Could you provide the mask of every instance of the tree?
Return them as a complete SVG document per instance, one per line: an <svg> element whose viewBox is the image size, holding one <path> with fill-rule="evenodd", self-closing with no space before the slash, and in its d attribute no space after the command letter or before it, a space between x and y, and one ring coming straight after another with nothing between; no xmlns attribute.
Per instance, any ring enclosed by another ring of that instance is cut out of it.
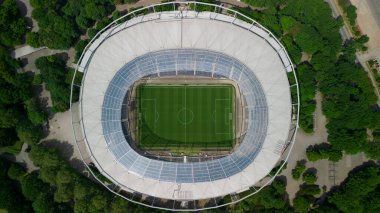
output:
<svg viewBox="0 0 380 213"><path fill-rule="evenodd" d="M37 175L33 174L28 174L22 178L20 182L23 195L29 200L31 201L35 201L39 195L40 195L43 193L48 191L48 186L44 184L41 180L38 179Z"/></svg>
<svg viewBox="0 0 380 213"><path fill-rule="evenodd" d="M116 20L121 17L121 15L120 11L116 11L118 10L114 11L112 15L112 19L113 21Z"/></svg>
<svg viewBox="0 0 380 213"><path fill-rule="evenodd" d="M315 76L316 74L311 65L307 63L303 63L298 66L296 71L299 83L301 104L300 114L299 121L301 127L305 132L310 133L314 130L314 117L313 115L316 107L316 103L314 99L317 89Z"/></svg>
<svg viewBox="0 0 380 213"><path fill-rule="evenodd" d="M57 188L54 194L54 200L59 203L66 202L70 202L74 195L73 190L74 192L74 184L72 183L64 184L66 183L57 183Z"/></svg>
<svg viewBox="0 0 380 213"><path fill-rule="evenodd" d="M26 173L26 172L25 168L20 165L16 163L12 163L8 171L8 177L14 180L20 181Z"/></svg>
<svg viewBox="0 0 380 213"><path fill-rule="evenodd" d="M321 191L318 185L312 184L303 184L305 185L301 185L298 194L303 196L304 195L310 195L314 196L320 194L321 192Z"/></svg>
<svg viewBox="0 0 380 213"><path fill-rule="evenodd" d="M56 180L57 174L59 170L59 167L57 166L42 166L40 169L40 171L39 178L46 183L48 183L55 186L56 184Z"/></svg>
<svg viewBox="0 0 380 213"><path fill-rule="evenodd" d="M55 204L53 199L53 196L47 193L43 193L36 198L32 205L33 206L33 210L37 213L47 213L54 212L54 208Z"/></svg>
<svg viewBox="0 0 380 213"><path fill-rule="evenodd" d="M68 109L70 104L70 84L66 83L66 78L69 73L68 72L65 62L61 60L56 56L50 56L46 57L41 57L36 60L36 66L41 72L42 78L46 85L47 89L51 92L51 96L53 104L53 111L60 112L64 111Z"/></svg>
<svg viewBox="0 0 380 213"><path fill-rule="evenodd" d="M6 46L10 46L17 45L22 43L23 37L27 29L26 26L26 21L20 17L20 13L15 0L5 0L0 3L0 43Z"/></svg>
<svg viewBox="0 0 380 213"><path fill-rule="evenodd" d="M91 28L87 30L87 35L88 35L90 39L94 38L98 32L98 30L93 28Z"/></svg>
<svg viewBox="0 0 380 213"><path fill-rule="evenodd" d="M0 147L4 147L13 145L14 144L18 141L18 138L15 129L11 128L0 128Z"/></svg>
<svg viewBox="0 0 380 213"><path fill-rule="evenodd" d="M40 126L36 126L31 123L32 122L27 121L23 121L16 127L17 135L20 141L21 141L30 145L31 145L35 144L39 142L43 135L43 134L42 130Z"/></svg>
<svg viewBox="0 0 380 213"><path fill-rule="evenodd" d="M85 30L89 27L90 27L92 23L91 20L90 20L85 17L81 15L80 15L76 17L75 20L77 24L81 29Z"/></svg>
<svg viewBox="0 0 380 213"><path fill-rule="evenodd" d="M86 4L84 9L86 13L86 16L94 20L98 20L106 16L106 8L101 6L99 6L94 2L90 1L92 2L90 2Z"/></svg>
<svg viewBox="0 0 380 213"><path fill-rule="evenodd" d="M378 167L374 166L368 166L360 170L353 172L348 176L347 181L343 182L339 189L335 191L328 197L328 201L336 206L340 211L345 212L363 212L364 208L363 204L364 204L367 197L371 192L374 192L380 183L380 171Z"/></svg>
<svg viewBox="0 0 380 213"><path fill-rule="evenodd" d="M341 150L336 149L332 146L331 145L326 143L322 143L322 144L315 145L311 145L307 148L306 153L307 157L309 161L314 162L323 159L327 159L334 162L338 162L342 157L343 155Z"/></svg>
<svg viewBox="0 0 380 213"><path fill-rule="evenodd" d="M9 211L10 212L26 212L28 207L31 204L25 200L20 192L16 182L11 180L7 177L6 176L2 176L1 178L0 176L0 209L4 209Z"/></svg>
<svg viewBox="0 0 380 213"><path fill-rule="evenodd" d="M295 41L303 51L307 53L312 54L316 52L321 49L322 49L323 43L321 36L313 27L305 25L303 25L298 33L295 37Z"/></svg>
<svg viewBox="0 0 380 213"><path fill-rule="evenodd" d="M55 149L51 149L40 146L33 146L30 152L29 153L29 157L31 158L35 165L43 168L48 167L53 167L58 168L63 165L63 161L60 157L58 153Z"/></svg>
<svg viewBox="0 0 380 213"><path fill-rule="evenodd" d="M21 114L20 109L16 108L8 108L5 106L1 106L0 104L0 128L11 128L17 126L18 123L20 122L22 113Z"/></svg>
<svg viewBox="0 0 380 213"><path fill-rule="evenodd" d="M304 172L302 176L303 181L307 184L313 184L317 181L317 177L315 173L313 171L309 170L308 170Z"/></svg>
<svg viewBox="0 0 380 213"><path fill-rule="evenodd" d="M297 23L297 21L293 18L290 16L282 16L280 17L280 21L282 28L283 32L287 32L294 27Z"/></svg>
<svg viewBox="0 0 380 213"><path fill-rule="evenodd" d="M374 141L376 142L367 142L365 146L364 147L365 154L370 158L372 159L379 160L380 158L380 142Z"/></svg>
<svg viewBox="0 0 380 213"><path fill-rule="evenodd" d="M292 171L292 176L295 180L299 180L303 172L305 171L306 167L304 163L305 162L299 161L298 161L295 167Z"/></svg>
<svg viewBox="0 0 380 213"><path fill-rule="evenodd" d="M26 101L25 100L25 105L28 115L29 120L34 124L41 124L45 123L47 119L47 115L42 111L35 100L31 99Z"/></svg>
<svg viewBox="0 0 380 213"><path fill-rule="evenodd" d="M261 205L266 209L284 209L287 203L284 197L286 184L285 182L279 179L275 179L271 185L272 186L263 189L258 196L258 200L260 205Z"/></svg>
<svg viewBox="0 0 380 213"><path fill-rule="evenodd" d="M357 16L356 12L357 8L354 6L350 4L349 6L345 8L345 11L348 19L350 23L350 25L354 27L355 25L356 20Z"/></svg>
<svg viewBox="0 0 380 213"><path fill-rule="evenodd" d="M41 74L35 74L33 80L32 84L35 85L41 85L42 83L42 78Z"/></svg>
<svg viewBox="0 0 380 213"><path fill-rule="evenodd" d="M310 207L310 206L315 199L314 197L310 196L296 196L293 201L293 206L296 212L308 212L308 210Z"/></svg>
<svg viewBox="0 0 380 213"><path fill-rule="evenodd" d="M75 57L75 61L79 61L80 57L82 54L82 53L89 41L90 40L79 40L75 46L75 52L76 50Z"/></svg>
<svg viewBox="0 0 380 213"><path fill-rule="evenodd" d="M75 199L85 199L92 196L96 193L100 193L100 192L93 183L85 179L81 178L76 182L74 190L74 195Z"/></svg>
<svg viewBox="0 0 380 213"><path fill-rule="evenodd" d="M108 201L106 196L102 194L95 195L91 200L90 203L89 207L89 211L103 211L107 209L108 209Z"/></svg>
<svg viewBox="0 0 380 213"><path fill-rule="evenodd" d="M113 213L122 213L126 210L124 209L129 209L130 207L129 202L122 198L118 197L116 197L113 201L111 205L111 207L110 212Z"/></svg>
<svg viewBox="0 0 380 213"><path fill-rule="evenodd" d="M38 33L36 32L30 32L26 34L26 43L32 47L36 48L41 46L40 38Z"/></svg>

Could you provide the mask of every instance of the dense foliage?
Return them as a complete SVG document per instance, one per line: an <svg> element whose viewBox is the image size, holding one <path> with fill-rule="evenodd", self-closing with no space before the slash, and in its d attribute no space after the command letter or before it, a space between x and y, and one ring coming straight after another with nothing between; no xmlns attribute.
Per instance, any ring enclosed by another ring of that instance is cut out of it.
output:
<svg viewBox="0 0 380 213"><path fill-rule="evenodd" d="M24 18L20 17L20 12L15 0L4 0L0 2L0 45L10 46L22 44L24 35L27 30L27 26L26 22Z"/></svg>
<svg viewBox="0 0 380 213"><path fill-rule="evenodd" d="M306 169L305 162L301 161L298 161L294 169L292 169L292 176L295 180L299 180L301 177L301 176Z"/></svg>
<svg viewBox="0 0 380 213"><path fill-rule="evenodd" d="M302 180L307 184L314 184L317 180L317 176L315 172L309 169L305 171L302 176Z"/></svg>
<svg viewBox="0 0 380 213"><path fill-rule="evenodd" d="M33 143L38 142L34 139L39 138L41 131L37 130L39 124L45 122L46 118L39 108L38 103L33 99L31 94L32 80L26 73L17 73L16 69L20 68L20 62L11 58L6 48L0 46L0 147L9 146L13 145L18 141Z"/></svg>
<svg viewBox="0 0 380 213"><path fill-rule="evenodd" d="M12 180L12 179L8 177L8 175L11 165L9 162L1 158L0 159L0 209L5 209L9 211L10 212L27 212L31 210L31 206L30 202L26 200L21 191L20 185L19 184L17 180Z"/></svg>
<svg viewBox="0 0 380 213"><path fill-rule="evenodd" d="M342 40L339 33L339 29L342 24L341 18L335 19L331 17L331 10L326 2L319 0L312 0L308 1L298 0L264 1L250 0L245 1L253 6L258 6L257 11L247 8L239 10L262 23L277 35L287 48L292 59L297 65L297 73L300 84L301 101L300 126L307 132L311 132L313 125L313 113L315 106L314 96L317 87L323 95L322 109L328 120L327 130L329 134L328 141L332 146L329 154L334 155L330 160L340 160L340 149L351 155L364 150L371 158L380 159L380 149L378 144L367 142L367 128L380 129L379 114L377 108L373 107L376 102L376 97L369 79L363 69L355 63L356 51L366 49L364 45L368 40L368 36L363 36L347 41L342 46ZM304 61L299 62L300 52L302 52ZM374 149L367 148L372 146Z"/></svg>
<svg viewBox="0 0 380 213"><path fill-rule="evenodd" d="M34 199L33 208L37 207L41 208L45 206L51 206L55 202L61 203L74 209L75 212L115 212L134 211L141 212L146 208L139 205L137 206L125 200L114 195L100 186L97 185L90 180L74 171L59 155L57 151L53 149L49 149L41 146L35 145L30 152L30 156L34 163L40 168L39 173L38 180L49 186L49 192L52 193L51 200L42 200ZM43 190L38 193L38 197L47 195ZM152 209L149 209L150 212L156 212ZM42 190L43 186L39 186Z"/></svg>
<svg viewBox="0 0 380 213"><path fill-rule="evenodd" d="M313 145L309 146L306 151L307 159L312 162L314 162L323 159L327 159L334 162L339 162L337 161L341 160L343 155L341 150L337 149L334 149L331 145L326 143L321 143L323 144Z"/></svg>
<svg viewBox="0 0 380 213"><path fill-rule="evenodd" d="M65 111L69 108L70 102L70 86L71 82L68 76L72 77L69 72L69 69L67 69L65 61L60 59L57 55L52 55L54 56L41 57L36 60L36 67L41 71L42 79L46 84L46 88L50 91L53 105L53 112L60 112Z"/></svg>
<svg viewBox="0 0 380 213"><path fill-rule="evenodd" d="M46 46L55 49L66 49L73 45L78 39L80 34L84 32L90 27L94 25L96 21L100 20L110 14L114 8L111 0L68 0L64 1L54 0L31 0L31 4L33 7L32 17L38 22L39 30L37 33L31 33L27 35L27 42L32 46Z"/></svg>
<svg viewBox="0 0 380 213"><path fill-rule="evenodd" d="M333 209L338 210L342 212L380 212L380 170L378 166L372 165L364 166L364 168L358 168L349 174L348 178L342 183L339 187L328 194L327 199L322 205L323 209Z"/></svg>
<svg viewBox="0 0 380 213"><path fill-rule="evenodd" d="M240 202L237 205L229 206L226 208L219 208L214 212L261 212L265 211L270 212L291 212L291 208L287 198L288 196L286 192L286 182L282 178L278 178L273 181L271 185L265 187L258 193Z"/></svg>
<svg viewBox="0 0 380 213"><path fill-rule="evenodd" d="M354 33L358 33L360 32L356 30L356 22L357 14L356 12L357 8L351 4L352 3L348 0L338 0L339 6L343 9L344 13L344 14L347 18L350 25Z"/></svg>

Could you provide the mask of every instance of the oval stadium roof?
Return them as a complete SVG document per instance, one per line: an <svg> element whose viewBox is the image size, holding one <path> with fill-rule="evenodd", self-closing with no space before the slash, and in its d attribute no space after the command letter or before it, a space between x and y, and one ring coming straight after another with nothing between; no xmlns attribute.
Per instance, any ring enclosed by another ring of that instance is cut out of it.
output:
<svg viewBox="0 0 380 213"><path fill-rule="evenodd" d="M82 128L87 148L92 160L102 174L126 191L135 191L155 197L173 200L195 200L219 197L245 190L257 183L267 175L279 160L288 137L292 118L292 104L287 72L293 71L290 60L282 46L266 31L256 26L226 15L209 12L197 13L193 11L172 11L145 15L114 26L103 33L98 39L94 41L84 54L78 69L85 73L82 84L80 112L82 117ZM130 85L143 76L178 73L192 71L199 75L215 75L222 76L236 81L245 97L249 114L246 118L248 122L247 133L242 144L229 156L214 160L202 162L179 163L159 161L141 156L130 147L123 134L121 120L122 101Z"/></svg>

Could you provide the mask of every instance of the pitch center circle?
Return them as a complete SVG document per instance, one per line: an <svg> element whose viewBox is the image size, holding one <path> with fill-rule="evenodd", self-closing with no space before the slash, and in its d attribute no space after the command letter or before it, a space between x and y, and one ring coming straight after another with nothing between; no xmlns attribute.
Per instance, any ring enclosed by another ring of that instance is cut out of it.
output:
<svg viewBox="0 0 380 213"><path fill-rule="evenodd" d="M178 121L182 124L186 125L191 123L193 120L194 114L192 110L185 108L183 108L178 111Z"/></svg>

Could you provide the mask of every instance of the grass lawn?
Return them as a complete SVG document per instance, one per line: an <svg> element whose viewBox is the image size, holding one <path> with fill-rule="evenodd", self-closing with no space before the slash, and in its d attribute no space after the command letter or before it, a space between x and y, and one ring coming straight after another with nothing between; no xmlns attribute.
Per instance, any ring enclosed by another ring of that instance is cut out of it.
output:
<svg viewBox="0 0 380 213"><path fill-rule="evenodd" d="M210 149L232 149L235 137L234 97L235 93L233 85L160 85L146 84L141 85L137 88L138 114L138 144L140 148L148 150L157 149L169 149L174 153L183 153L187 155L196 154L201 150Z"/></svg>

